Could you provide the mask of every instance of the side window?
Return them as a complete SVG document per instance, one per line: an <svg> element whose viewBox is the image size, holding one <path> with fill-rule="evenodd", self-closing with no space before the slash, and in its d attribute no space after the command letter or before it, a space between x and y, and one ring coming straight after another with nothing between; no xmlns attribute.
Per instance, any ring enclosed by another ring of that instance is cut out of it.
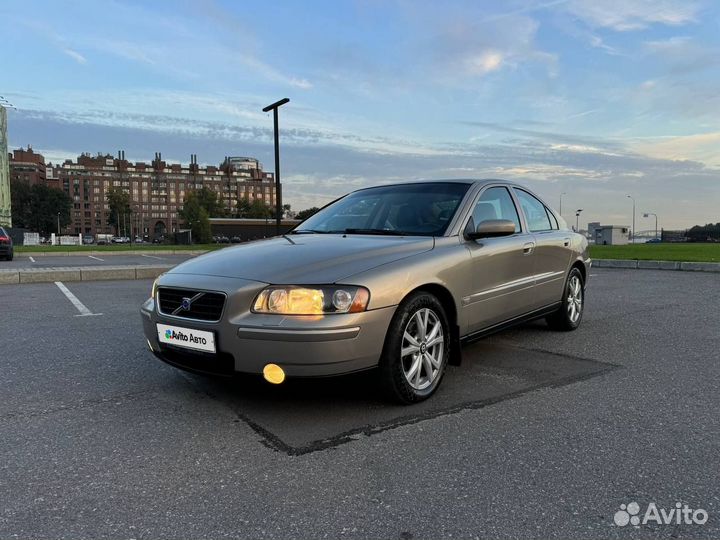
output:
<svg viewBox="0 0 720 540"><path fill-rule="evenodd" d="M551 223L551 228L554 230L558 230L559 228L558 222L555 216L552 211L548 208L547 207L545 208Z"/></svg>
<svg viewBox="0 0 720 540"><path fill-rule="evenodd" d="M484 191L473 210L472 217L468 224L468 228L474 230L481 221L503 219L512 221L515 225L515 233L519 233L521 229L519 216L514 203L507 188L503 187L491 187Z"/></svg>
<svg viewBox="0 0 720 540"><path fill-rule="evenodd" d="M533 232L552 230L550 219L543 203L533 196L523 190L515 189L516 192L527 221L529 230Z"/></svg>

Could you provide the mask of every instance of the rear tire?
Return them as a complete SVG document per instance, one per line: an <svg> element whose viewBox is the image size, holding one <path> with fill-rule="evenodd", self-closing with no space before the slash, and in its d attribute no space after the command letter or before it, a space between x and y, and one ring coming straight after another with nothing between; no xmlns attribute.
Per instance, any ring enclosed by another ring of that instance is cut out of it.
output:
<svg viewBox="0 0 720 540"><path fill-rule="evenodd" d="M573 331L579 327L582 319L584 308L584 282L582 274L578 268L572 268L567 278L563 295L562 303L559 309L554 313L546 317L546 321L551 329L561 331Z"/></svg>
<svg viewBox="0 0 720 540"><path fill-rule="evenodd" d="M417 292L406 298L399 306L389 326L379 366L380 385L385 395L391 400L405 404L417 403L431 396L437 389L442 379L449 356L449 347L451 336L446 314L439 300L429 293Z"/></svg>

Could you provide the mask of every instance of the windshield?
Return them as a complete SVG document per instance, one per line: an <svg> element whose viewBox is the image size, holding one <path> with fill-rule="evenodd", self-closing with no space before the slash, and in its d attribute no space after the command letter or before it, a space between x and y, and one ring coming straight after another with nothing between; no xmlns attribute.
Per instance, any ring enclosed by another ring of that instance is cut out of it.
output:
<svg viewBox="0 0 720 540"><path fill-rule="evenodd" d="M470 184L460 183L436 182L385 186L361 190L350 194L328 206L306 220L292 232L296 234L305 233L385 234L392 235L437 236L443 235L457 209Z"/></svg>

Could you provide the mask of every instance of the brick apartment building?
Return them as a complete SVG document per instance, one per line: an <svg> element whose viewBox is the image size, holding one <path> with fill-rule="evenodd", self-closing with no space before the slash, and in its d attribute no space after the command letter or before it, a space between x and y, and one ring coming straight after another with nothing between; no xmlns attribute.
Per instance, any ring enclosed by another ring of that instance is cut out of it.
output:
<svg viewBox="0 0 720 540"><path fill-rule="evenodd" d="M35 153L29 145L27 149L17 149L9 156L10 170L10 180L23 181L32 185L46 183L46 167L43 154ZM48 186L58 188L59 186L55 183L50 183Z"/></svg>
<svg viewBox="0 0 720 540"><path fill-rule="evenodd" d="M229 215L234 215L239 197L252 201L258 199L274 207L276 194L273 174L265 172L257 159L249 157L228 157L218 166L198 166L196 155L191 155L190 165L165 162L159 152L150 163L126 161L124 151L118 152L118 156L81 154L76 161L68 160L59 165L46 164L42 156L29 149L15 151L10 158L11 177L33 183L42 182L65 191L73 200L70 225L61 232L69 234L115 234L114 228L107 224L109 211L106 194L113 187L119 187L130 194L132 215L119 217L124 234L154 237L177 231L179 227L179 213L187 192L205 187L217 192Z"/></svg>

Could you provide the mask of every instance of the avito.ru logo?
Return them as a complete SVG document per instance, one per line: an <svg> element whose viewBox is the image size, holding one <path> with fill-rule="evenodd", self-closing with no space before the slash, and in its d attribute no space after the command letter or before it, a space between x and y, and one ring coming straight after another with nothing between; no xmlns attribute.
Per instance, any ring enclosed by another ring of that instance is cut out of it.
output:
<svg viewBox="0 0 720 540"><path fill-rule="evenodd" d="M652 523L663 525L679 525L684 524L691 525L693 524L702 525L706 523L708 519L708 514L706 510L702 509L693 509L684 504L678 502L669 511L664 508L658 508L655 502L649 503L647 508L641 518L640 516L641 510L640 505L636 502L630 502L628 505L620 504L620 510L614 514L614 523L618 526L625 526L629 524L636 526Z"/></svg>

